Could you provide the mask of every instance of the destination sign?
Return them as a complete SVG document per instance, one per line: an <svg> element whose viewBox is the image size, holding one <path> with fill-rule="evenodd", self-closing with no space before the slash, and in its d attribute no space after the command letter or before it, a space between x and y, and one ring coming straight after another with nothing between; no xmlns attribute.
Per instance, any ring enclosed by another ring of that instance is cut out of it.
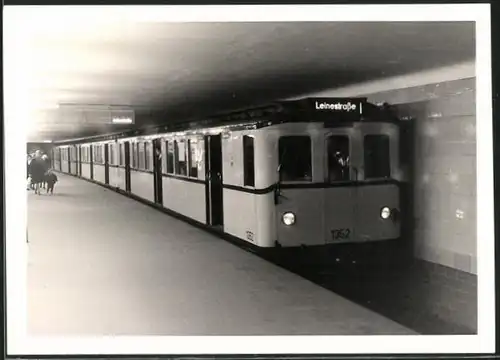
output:
<svg viewBox="0 0 500 360"><path fill-rule="evenodd" d="M308 100L312 101L313 110L320 112L349 113L353 113L362 114L362 109L363 103L366 99L358 98L313 98Z"/></svg>

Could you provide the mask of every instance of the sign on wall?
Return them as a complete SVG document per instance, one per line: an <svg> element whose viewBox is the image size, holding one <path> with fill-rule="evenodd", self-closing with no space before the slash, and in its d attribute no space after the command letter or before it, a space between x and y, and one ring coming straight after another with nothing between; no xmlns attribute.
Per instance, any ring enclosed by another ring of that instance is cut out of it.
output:
<svg viewBox="0 0 500 360"><path fill-rule="evenodd" d="M134 110L111 110L110 113L110 122L113 124L135 124L135 114Z"/></svg>

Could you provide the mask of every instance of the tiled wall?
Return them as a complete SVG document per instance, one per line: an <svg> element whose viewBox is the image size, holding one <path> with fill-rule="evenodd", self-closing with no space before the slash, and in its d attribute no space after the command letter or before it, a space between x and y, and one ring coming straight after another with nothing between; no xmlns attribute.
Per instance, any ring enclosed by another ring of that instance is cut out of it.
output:
<svg viewBox="0 0 500 360"><path fill-rule="evenodd" d="M417 87L394 90L381 93L368 95L370 101L377 102L385 101L396 106L401 117L411 117L415 119L414 138L415 150L413 175L414 195L414 210L415 253L419 258L467 272L476 274L476 188L475 79L471 78Z"/></svg>
<svg viewBox="0 0 500 360"><path fill-rule="evenodd" d="M428 311L442 319L473 331L477 331L477 296L476 285L477 281L476 196L476 146L475 77L365 95L372 102L387 102L395 106L401 117L410 117L414 119L414 161L412 181L413 186L414 212L413 232L414 252L417 258L423 260L416 264L412 285L415 295Z"/></svg>

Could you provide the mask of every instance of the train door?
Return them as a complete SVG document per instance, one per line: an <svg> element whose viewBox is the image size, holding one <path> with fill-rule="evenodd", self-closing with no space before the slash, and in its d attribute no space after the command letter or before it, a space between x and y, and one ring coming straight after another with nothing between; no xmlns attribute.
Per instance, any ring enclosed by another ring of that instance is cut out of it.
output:
<svg viewBox="0 0 500 360"><path fill-rule="evenodd" d="M71 174L72 167L71 160L71 154L72 156L71 150L71 146L68 146L67 149L67 157L68 161L67 159L68 167L68 173Z"/></svg>
<svg viewBox="0 0 500 360"><path fill-rule="evenodd" d="M355 144L345 129L335 129L328 132L325 138L325 180L326 182L324 192L324 229L325 243L330 244L349 242L356 239L355 226L356 200L358 170Z"/></svg>
<svg viewBox="0 0 500 360"><path fill-rule="evenodd" d="M72 147L71 145L72 165L72 174L76 175L77 173L78 166L77 165L76 147L74 144Z"/></svg>
<svg viewBox="0 0 500 360"><path fill-rule="evenodd" d="M216 227L223 227L223 199L222 154L222 138L220 134L216 135L209 135L205 136L205 153L206 175L206 200L207 224Z"/></svg>
<svg viewBox="0 0 500 360"><path fill-rule="evenodd" d="M57 158L56 155L56 150L57 152L56 148L52 148L51 153L51 168L55 169L55 162Z"/></svg>
<svg viewBox="0 0 500 360"><path fill-rule="evenodd" d="M109 185L109 144L105 143L107 144L104 144L104 161L105 179L105 184Z"/></svg>
<svg viewBox="0 0 500 360"><path fill-rule="evenodd" d="M59 169L57 170L62 171L62 163L63 159L62 154L62 149L60 148L57 149L58 153L59 167Z"/></svg>
<svg viewBox="0 0 500 360"><path fill-rule="evenodd" d="M127 192L131 192L131 180L130 159L130 143L131 142L128 141L124 142L124 146L125 166L125 189Z"/></svg>
<svg viewBox="0 0 500 360"><path fill-rule="evenodd" d="M93 180L94 178L94 165L93 167L94 153L95 145L89 145L89 149L90 171L90 179Z"/></svg>
<svg viewBox="0 0 500 360"><path fill-rule="evenodd" d="M72 145L70 146L69 147L69 173L74 175L76 171L75 161L74 146Z"/></svg>
<svg viewBox="0 0 500 360"><path fill-rule="evenodd" d="M154 193L155 203L162 205L163 200L162 187L162 155L163 157L162 150L162 139L153 139L153 162L154 184Z"/></svg>
<svg viewBox="0 0 500 360"><path fill-rule="evenodd" d="M77 148L78 152L78 164L79 168L78 173L79 176L82 176L82 147L80 144Z"/></svg>

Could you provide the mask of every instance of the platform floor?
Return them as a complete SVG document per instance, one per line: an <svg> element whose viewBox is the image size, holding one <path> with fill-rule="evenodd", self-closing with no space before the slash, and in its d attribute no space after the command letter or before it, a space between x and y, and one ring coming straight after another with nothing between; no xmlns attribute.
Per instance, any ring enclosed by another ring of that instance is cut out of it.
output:
<svg viewBox="0 0 500 360"><path fill-rule="evenodd" d="M28 193L29 262L28 267L28 332L35 335L329 335L415 334L413 331L358 305L214 236L154 209L92 183L61 174L53 196Z"/></svg>

